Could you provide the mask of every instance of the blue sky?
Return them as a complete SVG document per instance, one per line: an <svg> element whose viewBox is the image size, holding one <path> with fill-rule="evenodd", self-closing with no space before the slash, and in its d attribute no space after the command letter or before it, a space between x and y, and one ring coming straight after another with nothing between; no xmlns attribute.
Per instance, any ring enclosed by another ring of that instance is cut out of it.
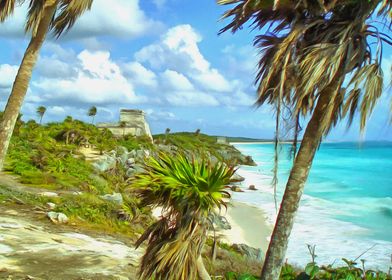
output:
<svg viewBox="0 0 392 280"><path fill-rule="evenodd" d="M187 0L95 0L92 9L81 18L72 31L59 40L49 38L43 48L22 110L25 119L38 119L34 111L42 104L48 108L43 121L60 121L68 115L87 121L86 111L93 105L98 107L97 122L117 121L120 108L136 108L145 110L153 133L163 133L168 126L173 131L194 131L199 128L205 133L219 135L272 138L274 134L274 112L268 105L257 109L253 106L256 96L253 84L258 56L251 43L257 32L245 29L233 35L229 33L218 36L218 30L225 25L218 19L227 7L219 7L214 0L193 1ZM28 41L22 33L26 7L21 5L13 17L0 27L0 110L4 107L14 78ZM369 122L365 139L372 140L392 139L392 129L388 124L391 90L385 92ZM328 140L360 140L357 124L347 132L343 123L330 134ZM384 74L389 77L392 60L392 50L386 48L384 58Z"/></svg>

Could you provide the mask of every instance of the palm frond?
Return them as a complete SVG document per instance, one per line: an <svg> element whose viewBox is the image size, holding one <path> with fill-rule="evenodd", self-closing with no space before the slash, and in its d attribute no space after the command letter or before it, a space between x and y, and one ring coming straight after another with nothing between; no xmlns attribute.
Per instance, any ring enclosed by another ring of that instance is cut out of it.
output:
<svg viewBox="0 0 392 280"><path fill-rule="evenodd" d="M25 26L25 31L27 32L31 32L34 37L36 33L44 11L45 0L30 0L29 5L27 19Z"/></svg>
<svg viewBox="0 0 392 280"><path fill-rule="evenodd" d="M226 206L224 199L230 197L229 193L225 191L225 185L229 184L235 170L222 163L213 165L204 159L189 158L180 153L174 157L160 152L157 158L150 158L146 164L144 172L135 176L132 181L132 185L141 201L141 205L155 207L159 206L163 208L161 219L148 228L135 244L139 246L148 239L147 249L141 263L140 274L141 279L196 279L197 267L196 260L200 255L205 239L206 232L210 227L209 218L215 210Z"/></svg>
<svg viewBox="0 0 392 280"><path fill-rule="evenodd" d="M6 20L7 18L13 14L16 4L22 1L14 0L0 0L0 22L2 22Z"/></svg>
<svg viewBox="0 0 392 280"><path fill-rule="evenodd" d="M86 11L91 9L94 0L62 0L59 4L59 12L54 19L52 25L52 29L54 29L54 33L58 38L62 34L70 29L75 23L78 18Z"/></svg>

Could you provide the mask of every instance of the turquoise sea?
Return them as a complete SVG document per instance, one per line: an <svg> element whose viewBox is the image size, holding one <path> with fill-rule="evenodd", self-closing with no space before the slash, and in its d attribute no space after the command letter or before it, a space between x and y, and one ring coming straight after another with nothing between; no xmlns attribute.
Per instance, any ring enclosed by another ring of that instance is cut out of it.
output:
<svg viewBox="0 0 392 280"><path fill-rule="evenodd" d="M369 142L355 143L326 143L322 144L316 155L305 190L290 242L288 256L300 264L304 264L309 261L306 244L315 244L319 262L338 262L343 257L354 259L371 247L371 249L359 258L367 259L369 265L386 270L391 266L392 242L392 142ZM273 199L273 190L271 185L274 151L273 144L234 144L243 153L251 155L257 163L258 167L242 167L239 171L247 180L242 184L245 191L250 184L255 184L259 190L253 193L249 191L234 194L234 199L242 201L262 208L268 216L269 222L273 225L276 214ZM287 180L292 163L289 151L291 145L282 145L280 150L278 194L278 201L280 200Z"/></svg>

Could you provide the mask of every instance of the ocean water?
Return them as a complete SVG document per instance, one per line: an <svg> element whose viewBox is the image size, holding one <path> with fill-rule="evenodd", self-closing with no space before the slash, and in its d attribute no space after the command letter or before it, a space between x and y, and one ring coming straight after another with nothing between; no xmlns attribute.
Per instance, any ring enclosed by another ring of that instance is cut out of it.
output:
<svg viewBox="0 0 392 280"><path fill-rule="evenodd" d="M392 142L365 142L361 143L323 143L316 154L290 239L287 257L290 262L303 265L311 260L307 250L307 244L316 245L317 262L325 264L342 264L341 258L356 259L365 259L367 267L378 268L387 272L392 263ZM269 223L274 224L276 213L271 183L273 166L274 148L272 144L235 144L235 146L245 154L251 155L258 165L257 167L242 166L238 172L247 179L241 184L245 192L233 194L233 199L260 207L267 215ZM282 196L292 164L289 153L290 145L282 145L280 152L277 195L278 205ZM259 191L250 191L246 190L250 184L254 184Z"/></svg>

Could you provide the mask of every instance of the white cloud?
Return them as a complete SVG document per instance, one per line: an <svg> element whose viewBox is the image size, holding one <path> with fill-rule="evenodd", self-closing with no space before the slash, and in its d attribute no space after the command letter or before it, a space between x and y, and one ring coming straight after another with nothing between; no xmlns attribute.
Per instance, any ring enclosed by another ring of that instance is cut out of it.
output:
<svg viewBox="0 0 392 280"><path fill-rule="evenodd" d="M15 79L16 75L18 71L18 66L6 64L2 64L4 65L0 65L0 88L10 88L12 85Z"/></svg>
<svg viewBox="0 0 392 280"><path fill-rule="evenodd" d="M161 24L148 18L139 6L139 0L118 0L114 1L100 0L94 0L92 9L80 18L69 35L75 37L89 37L103 35L113 35L124 38L133 38L149 32L152 30L156 31L162 28Z"/></svg>
<svg viewBox="0 0 392 280"><path fill-rule="evenodd" d="M125 76L130 79L133 84L143 86L155 88L158 85L157 78L156 74L152 71L146 68L141 64L138 62L130 62L122 65L122 70Z"/></svg>
<svg viewBox="0 0 392 280"><path fill-rule="evenodd" d="M125 78L118 64L111 60L109 52L91 52L84 50L77 57L79 64L76 65L77 74L75 78L71 76L54 78L50 77L41 77L33 83L34 88L39 92L42 99L52 103L58 103L65 102L69 104L102 104L106 105L113 104L133 104L143 102L143 97L136 96L133 85Z"/></svg>
<svg viewBox="0 0 392 280"><path fill-rule="evenodd" d="M219 92L229 92L231 89L230 82L226 80L224 76L216 69L212 67L202 54L198 46L202 39L200 35L189 25L179 25L170 29L161 37L161 41L143 48L135 54L136 61L147 62L153 69L160 70L170 69L186 76L203 89Z"/></svg>
<svg viewBox="0 0 392 280"><path fill-rule="evenodd" d="M176 106L217 106L220 104L218 100L213 96L212 95L201 92L195 91L175 91L177 92L168 93L166 97L168 103L169 103Z"/></svg>
<svg viewBox="0 0 392 280"><path fill-rule="evenodd" d="M162 24L147 17L140 7L139 0L118 0L114 1L100 0L94 0L91 10L87 12L79 18L72 30L66 36L66 38L83 38L110 35L123 38L134 38L152 31L156 32L162 29ZM0 35L10 37L19 37L23 36L23 29L27 13L28 1L16 9L13 16L0 26Z"/></svg>
<svg viewBox="0 0 392 280"><path fill-rule="evenodd" d="M150 108L150 109L145 110L146 113L149 119L155 121L160 121L164 120L169 121L177 120L178 119L176 115L172 112L168 111L163 111Z"/></svg>
<svg viewBox="0 0 392 280"><path fill-rule="evenodd" d="M170 90L186 91L190 91L194 90L194 86L192 84L187 78L187 77L182 74L175 71L170 70L166 70L165 72L161 74L161 78L163 86L166 88Z"/></svg>

